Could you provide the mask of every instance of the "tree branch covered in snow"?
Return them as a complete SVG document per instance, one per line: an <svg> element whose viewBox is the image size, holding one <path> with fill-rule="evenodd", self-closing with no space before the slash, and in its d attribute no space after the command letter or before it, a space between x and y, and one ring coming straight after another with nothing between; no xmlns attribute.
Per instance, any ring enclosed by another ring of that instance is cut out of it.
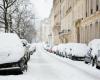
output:
<svg viewBox="0 0 100 80"><path fill-rule="evenodd" d="M14 32L18 34L20 38L26 38L25 34L26 36L27 34L27 40L28 38L31 43L31 39L34 34L33 34L35 31L33 21L34 21L32 17L35 16L33 12L32 14L32 9L31 11L29 6L31 5L29 1L30 0L1 0L0 3L0 26L1 28L4 27L5 29L6 34L8 32L12 32L10 33ZM4 26L1 27L1 25L2 25Z"/></svg>

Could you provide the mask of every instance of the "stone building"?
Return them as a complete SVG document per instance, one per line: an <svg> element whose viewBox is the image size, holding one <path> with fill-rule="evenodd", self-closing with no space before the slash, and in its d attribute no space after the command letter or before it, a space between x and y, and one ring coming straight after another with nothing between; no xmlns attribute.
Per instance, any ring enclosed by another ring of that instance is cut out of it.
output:
<svg viewBox="0 0 100 80"><path fill-rule="evenodd" d="M54 12L52 11L54 11L52 7L51 12L49 17L50 25L50 34L48 35L49 37L49 42L51 45L52 47L54 43L54 36L53 32L54 20Z"/></svg>
<svg viewBox="0 0 100 80"><path fill-rule="evenodd" d="M61 27L61 11L60 6L61 8L60 1L61 0L54 0L53 3L53 8L54 12L53 10L54 14L54 25L53 29L54 39L54 44L59 44L60 42L59 34Z"/></svg>
<svg viewBox="0 0 100 80"><path fill-rule="evenodd" d="M57 38L56 37L55 41L59 41L59 43L75 42L87 43L93 39L98 38L100 38L100 0L54 0L53 9L54 7L54 25L55 23L54 28L54 32L58 35L57 33L59 33L59 39ZM59 26L55 26L58 24L59 22ZM58 16L60 18L57 18L57 14Z"/></svg>
<svg viewBox="0 0 100 80"><path fill-rule="evenodd" d="M85 0L85 4L84 15L85 15L81 21L80 22L79 24L80 28L79 26L80 38L80 42L85 43L87 43L92 40L96 38L97 39L99 39L100 37L100 0Z"/></svg>
<svg viewBox="0 0 100 80"><path fill-rule="evenodd" d="M40 34L42 43L43 42L48 43L49 41L50 29L50 22L48 18L47 18L41 21L41 23L40 32L41 30Z"/></svg>

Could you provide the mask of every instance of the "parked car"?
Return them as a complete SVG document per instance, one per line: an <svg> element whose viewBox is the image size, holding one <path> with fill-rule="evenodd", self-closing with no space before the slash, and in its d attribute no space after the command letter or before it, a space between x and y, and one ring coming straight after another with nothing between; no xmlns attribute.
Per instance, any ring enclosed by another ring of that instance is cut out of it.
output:
<svg viewBox="0 0 100 80"><path fill-rule="evenodd" d="M31 55L36 51L36 43L33 43L30 45L29 52Z"/></svg>
<svg viewBox="0 0 100 80"><path fill-rule="evenodd" d="M30 46L30 42L29 44L28 41L25 39L21 39L21 41L23 45L23 46L25 49L27 53L26 52L26 56L25 56L27 61L31 60L30 59L30 55L31 55L29 51Z"/></svg>
<svg viewBox="0 0 100 80"><path fill-rule="evenodd" d="M95 58L96 58L96 62L95 60L96 64L96 68L99 69L100 69L100 49L99 47L98 53Z"/></svg>
<svg viewBox="0 0 100 80"><path fill-rule="evenodd" d="M85 55L88 51L88 46L86 44L76 43L70 43L66 44L66 54L69 59L76 60L84 60L85 56Z"/></svg>
<svg viewBox="0 0 100 80"><path fill-rule="evenodd" d="M91 63L93 67L96 63L96 68L100 68L100 39L95 39L91 41L90 41L88 45L90 48L89 52L85 55L85 63Z"/></svg>
<svg viewBox="0 0 100 80"><path fill-rule="evenodd" d="M92 52L92 48L88 49L90 50L85 54L85 59L84 60L86 64L91 63L93 59L93 57L91 53Z"/></svg>
<svg viewBox="0 0 100 80"><path fill-rule="evenodd" d="M0 36L0 70L4 69L4 70L8 69L7 70L15 69L13 70L18 69L23 72L24 71L27 69L27 62L25 57L26 51L24 47L23 48L23 44L22 44L20 39L16 34L12 33L1 33Z"/></svg>
<svg viewBox="0 0 100 80"><path fill-rule="evenodd" d="M49 52L53 51L52 50L52 47L48 44L44 44L44 49Z"/></svg>
<svg viewBox="0 0 100 80"><path fill-rule="evenodd" d="M57 54L58 46L53 46L52 51L54 54Z"/></svg>
<svg viewBox="0 0 100 80"><path fill-rule="evenodd" d="M66 57L66 51L65 53L66 45L67 44L59 44L58 47L58 54L63 57Z"/></svg>

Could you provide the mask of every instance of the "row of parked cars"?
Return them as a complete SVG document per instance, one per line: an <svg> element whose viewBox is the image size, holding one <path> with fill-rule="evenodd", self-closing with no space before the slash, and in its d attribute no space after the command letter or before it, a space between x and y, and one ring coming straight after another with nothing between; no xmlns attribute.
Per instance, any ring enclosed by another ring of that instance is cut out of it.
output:
<svg viewBox="0 0 100 80"><path fill-rule="evenodd" d="M13 33L1 33L0 36L0 70L10 70L14 69L14 70L18 69L23 73L26 69L27 71L27 66L28 68L27 64L30 59L30 55L32 55L32 54L36 49L35 44L33 48L33 44L29 44L27 40L23 39L20 39L17 34Z"/></svg>
<svg viewBox="0 0 100 80"><path fill-rule="evenodd" d="M92 64L92 66L96 65L96 69L97 67L99 70L100 66L100 39L95 39L91 41L90 41L88 45L81 43L72 43L60 44L52 47L48 46L50 47L45 47L45 50L50 51L48 52L53 53L60 56L68 58L72 60L84 61L86 64L90 63L88 64Z"/></svg>

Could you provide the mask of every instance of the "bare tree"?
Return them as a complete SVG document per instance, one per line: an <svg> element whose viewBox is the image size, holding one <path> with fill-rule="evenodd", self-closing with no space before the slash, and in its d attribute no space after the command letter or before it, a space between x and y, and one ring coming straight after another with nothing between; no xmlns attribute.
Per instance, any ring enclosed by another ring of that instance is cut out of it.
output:
<svg viewBox="0 0 100 80"><path fill-rule="evenodd" d="M4 23L5 27L5 32L8 32L9 27L8 26L8 18L9 14L11 18L11 16L8 12L9 8L11 8L11 5L12 7L17 0L3 0L0 2L0 4L1 2L0 7L3 13L3 17L1 17L2 19L1 23Z"/></svg>
<svg viewBox="0 0 100 80"><path fill-rule="evenodd" d="M21 38L25 38L30 42L31 42L33 35L36 34L36 30L35 30L33 22L34 20L33 21L34 13L33 15L32 10L29 9L30 4L28 0L1 0L0 3L0 24L2 24L4 25L5 30L6 34L8 32L16 32L19 36ZM1 25L0 26L1 28Z"/></svg>
<svg viewBox="0 0 100 80"><path fill-rule="evenodd" d="M26 38L30 43L33 37L34 33L36 33L36 31L34 27L33 21L35 20L33 20L34 14L33 12L32 14L32 10L29 10L28 5L31 5L26 1L27 2L25 5L25 2L21 3L20 4L15 12L16 14L13 15L14 20L15 22L13 26L16 26L12 28L14 29L13 30L21 37L19 38Z"/></svg>

